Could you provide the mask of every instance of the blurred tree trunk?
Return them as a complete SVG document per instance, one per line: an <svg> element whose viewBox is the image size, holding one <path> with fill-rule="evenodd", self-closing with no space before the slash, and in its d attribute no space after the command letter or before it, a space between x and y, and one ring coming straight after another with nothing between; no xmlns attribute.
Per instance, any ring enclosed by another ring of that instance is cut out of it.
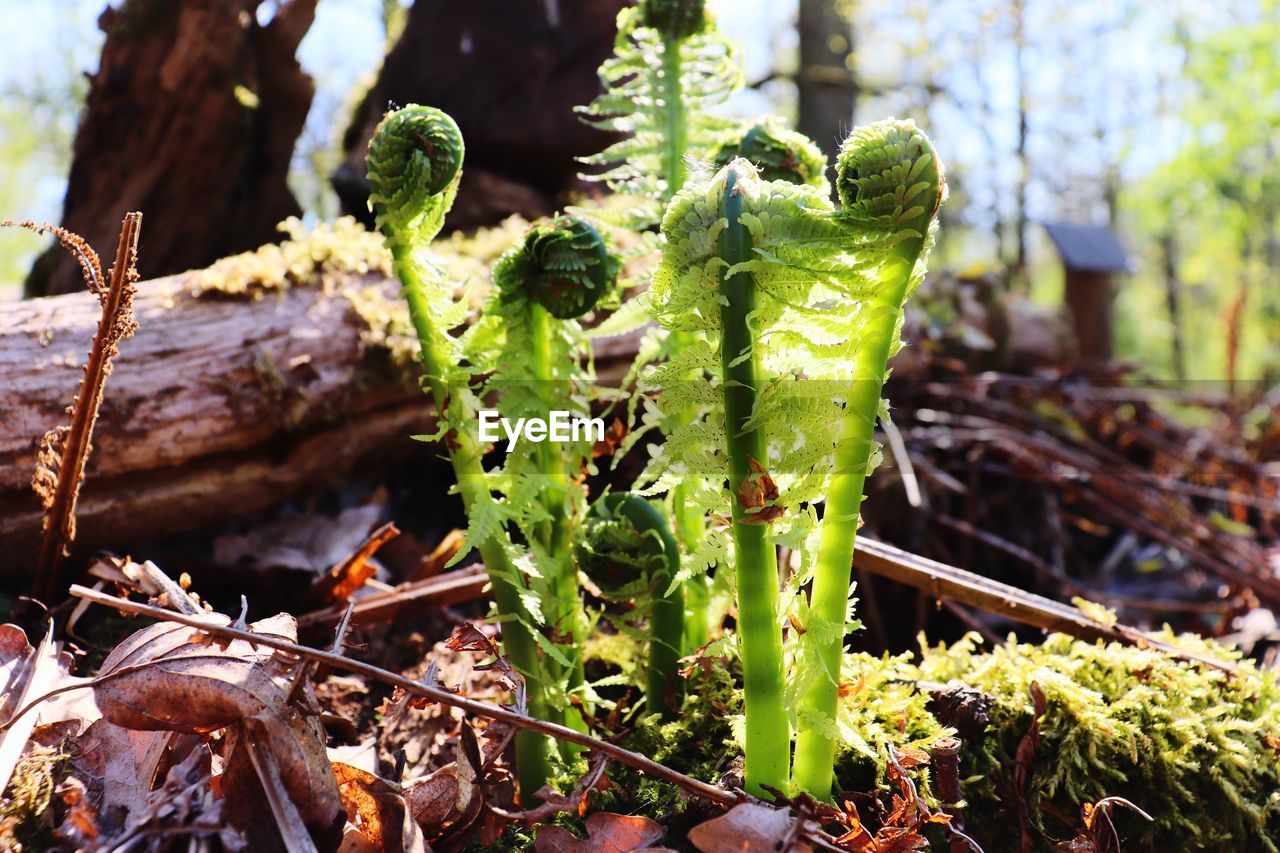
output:
<svg viewBox="0 0 1280 853"><path fill-rule="evenodd" d="M98 23L107 36L75 139L61 224L97 245L112 245L124 211L141 209L148 223L143 240L144 274L154 276L205 266L214 259L276 240L276 223L301 211L286 182L293 146L304 124L315 88L294 57L297 47L313 21L317 0L283 0L266 26L258 22L259 0L127 0L118 8L106 8ZM73 259L55 247L36 261L25 287L30 296L71 292L83 287Z"/></svg>
<svg viewBox="0 0 1280 853"><path fill-rule="evenodd" d="M1180 383L1186 379L1185 349L1182 332L1181 303L1181 286L1178 275L1178 254L1177 239L1171 224L1161 235L1159 241L1165 284L1166 305L1169 313L1171 328L1171 356L1174 375Z"/></svg>
<svg viewBox="0 0 1280 853"><path fill-rule="evenodd" d="M625 0L469 0L465 2L417 1L409 11L403 31L389 53L374 86L357 109L343 140L345 159L332 178L344 212L369 221L364 159L369 139L388 104L420 103L444 109L456 120L466 140L466 175L447 224L456 229L495 223L513 212L530 218L550 213L568 200L568 191L584 188L577 179L577 157L603 149L611 137L585 126L574 113L575 106L589 103L600 92L596 68L611 53L617 14Z"/></svg>
<svg viewBox="0 0 1280 853"><path fill-rule="evenodd" d="M1015 197L1015 264L1012 273L1013 279L1025 291L1029 289L1029 275L1027 234L1029 222L1027 208L1027 200L1030 170L1028 159L1029 114L1030 104L1025 63L1026 41L1025 26L1026 12L1023 0L1014 0L1011 9L1013 20L1013 42L1017 96L1017 114L1018 118L1016 152L1018 174Z"/></svg>
<svg viewBox="0 0 1280 853"><path fill-rule="evenodd" d="M852 127L860 89L854 66L854 30L849 18L841 14L834 0L800 0L798 23L800 67L797 75L798 101L798 130L816 142L832 161L842 141Z"/></svg>

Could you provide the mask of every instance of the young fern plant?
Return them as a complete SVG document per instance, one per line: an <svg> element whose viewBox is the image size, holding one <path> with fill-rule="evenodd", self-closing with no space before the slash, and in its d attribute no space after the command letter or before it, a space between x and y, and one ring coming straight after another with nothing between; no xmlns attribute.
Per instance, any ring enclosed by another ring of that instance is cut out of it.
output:
<svg viewBox="0 0 1280 853"><path fill-rule="evenodd" d="M419 342L424 384L435 402L443 440L447 448L470 524L466 543L479 551L491 582L498 614L503 620L503 643L508 656L523 678L528 712L543 719L547 712L540 661L531 618L525 606L523 580L513 560L513 549L504 526L502 512L491 491L475 429L477 404L463 341L448 332L466 321L467 303L455 299L453 288L428 253L429 242L438 234L460 184L464 151L462 135L449 115L430 107L410 105L385 115L370 142L367 161L371 205L378 228L386 239ZM522 795L531 801L550 775L546 738L523 730L517 736L517 769Z"/></svg>
<svg viewBox="0 0 1280 853"><path fill-rule="evenodd" d="M831 794L836 739L834 732L852 562L865 480L873 466L874 428L881 409L881 396L890 357L901 347L900 332L904 303L923 279L939 208L946 195L945 173L929 139L913 123L889 121L856 130L843 144L837 163L837 189L842 206L841 221L850 229L882 245L860 245L862 254L880 259L866 274L869 284L859 310L861 317L858 344L849 361L850 389L842 414L834 468L827 494L809 608L813 620L838 626L838 631L821 633L806 662L823 675L811 681L801 700L794 770L796 786L814 796L826 800Z"/></svg>
<svg viewBox="0 0 1280 853"><path fill-rule="evenodd" d="M719 32L705 8L705 0L640 0L638 6L625 8L619 14L614 54L598 70L605 92L579 112L587 122L605 131L624 134L625 138L583 161L587 165L608 167L603 172L588 178L606 182L613 191L642 200L626 224L637 231L658 222L665 204L682 186L686 176L686 157L700 157L729 124L711 116L708 110L722 103L743 84L736 47Z"/></svg>
<svg viewBox="0 0 1280 853"><path fill-rule="evenodd" d="M681 706L682 681L678 671L684 637L685 604L683 585L674 582L679 570L680 550L663 515L644 497L631 493L611 493L600 498L589 510L575 549L577 563L605 597L614 600L638 599L648 606L649 616L648 660L645 695L649 712L659 714L666 721L674 720Z"/></svg>
<svg viewBox="0 0 1280 853"><path fill-rule="evenodd" d="M590 416L589 392L593 377L586 337L577 319L615 296L619 262L604 238L589 222L573 216L558 216L532 225L521 242L496 261L492 273L496 290L482 321L497 323L502 339L487 388L498 392L500 413L508 419L545 417L552 411L566 411L576 418ZM592 447L589 435L572 442L519 443L505 465L507 502L528 542L550 583L546 613L554 636L562 639L547 666L557 685L563 684L567 695L558 703L568 725L587 731L582 714L567 712L572 700L584 700L584 681L581 649L588 631L572 550L573 528L585 509L585 489L577 477L589 463Z"/></svg>
<svg viewBox="0 0 1280 853"><path fill-rule="evenodd" d="M743 84L736 47L720 33L705 8L705 0L640 0L639 5L620 11L614 54L600 68L599 75L605 90L592 104L579 110L587 122L606 131L625 134L625 138L583 161L586 165L608 167L601 173L584 177L605 182L615 193L636 198L636 207L609 224L643 232L658 224L666 204L685 182L688 157L702 158L732 126L731 122L711 116L709 110L723 103ZM687 631L684 652L692 652L707 642L709 601L705 571L681 580L687 587ZM702 546L704 519L681 487L671 493L671 509L676 535L686 554L696 554ZM621 334L639 327L648 319L634 302L605 323L602 333ZM677 332L663 341L652 339L642 350L639 365L664 353L678 352L688 344L687 337ZM652 243L640 242L641 248L652 251Z"/></svg>
<svg viewBox="0 0 1280 853"><path fill-rule="evenodd" d="M827 160L816 144L803 135L787 128L782 120L774 116L765 116L751 122L743 123L721 134L708 151L709 160L717 167L724 167L737 158L743 158L756 167L761 178L766 181L780 180L809 187L825 196L831 192L826 176ZM687 580L689 618L685 654L692 654L709 640L711 613L710 591L705 573L710 566L705 558L700 557L691 561L693 574ZM690 494L692 485L678 482L671 491L672 511L686 552L692 555L704 554L705 522L704 514ZM669 334L666 348L672 357L690 347L695 331L673 331ZM671 421L675 428L692 421L697 416L694 407L689 410L676 412ZM704 371L694 369L687 375L687 381L703 382Z"/></svg>
<svg viewBox="0 0 1280 853"><path fill-rule="evenodd" d="M714 559L736 573L739 644L744 676L746 781L749 790L787 789L791 770L789 712L798 710L799 729L836 736L835 719L814 712L808 698L819 681L834 685L845 631L854 627L849 609L847 558L838 595L817 598L811 607L800 592L814 574L820 535L817 506L859 459L863 476L874 458L871 438L886 358L892 353L901 302L924 270L913 261L922 253L929 231L920 209L933 216L942 190L930 196L931 147L912 123L890 120L856 130L841 156L842 206L837 210L821 187L784 180L765 181L751 162L735 158L714 175L691 179L671 203L663 222L666 246L647 299L655 320L667 330L691 333L693 342L683 352L648 372L660 413L699 411L705 415L674 430L641 477L649 493L689 487L702 512L731 516L731 537L708 530L708 544L721 549ZM779 592L776 545L787 544L802 558L799 569ZM782 624L800 626L791 672L784 669ZM708 369L715 378L711 384L679 381L692 369ZM906 264L908 282L882 286L882 277ZM820 668L835 647L837 666ZM838 501L829 523L845 516ZM871 393L870 417L865 415L866 393ZM851 422L863 423L866 434L852 429Z"/></svg>
<svg viewBox="0 0 1280 853"><path fill-rule="evenodd" d="M756 165L762 179L768 181L780 180L812 187L824 193L829 193L830 189L826 174L828 162L820 148L806 136L787 127L784 121L777 116L767 115L750 122L745 122L720 136L708 151L708 159L716 167L722 167L740 157Z"/></svg>

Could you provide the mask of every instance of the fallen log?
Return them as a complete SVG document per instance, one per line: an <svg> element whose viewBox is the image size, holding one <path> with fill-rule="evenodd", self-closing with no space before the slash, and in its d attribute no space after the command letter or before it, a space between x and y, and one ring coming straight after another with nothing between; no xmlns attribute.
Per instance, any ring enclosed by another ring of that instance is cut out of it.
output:
<svg viewBox="0 0 1280 853"><path fill-rule="evenodd" d="M431 413L400 343L391 339L399 285L385 274L377 245L361 244L341 258L332 244L352 237L339 229L316 242L267 248L227 266L140 283L135 304L138 333L121 347L95 432L79 507L73 558L170 534L200 529L265 508L315 488L336 485L361 464L435 451L409 437L431 431ZM0 576L30 573L39 547L42 509L31 488L39 437L66 418L101 309L92 294L78 293L10 304L0 316ZM624 371L635 351L634 339L615 339L596 349L601 375ZM285 272L260 280L274 264Z"/></svg>

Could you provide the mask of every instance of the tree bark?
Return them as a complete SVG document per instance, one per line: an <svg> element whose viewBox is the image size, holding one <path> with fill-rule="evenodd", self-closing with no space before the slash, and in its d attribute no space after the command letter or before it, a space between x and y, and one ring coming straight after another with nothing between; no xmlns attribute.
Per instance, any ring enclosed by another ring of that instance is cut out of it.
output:
<svg viewBox="0 0 1280 853"><path fill-rule="evenodd" d="M859 87L852 63L854 57L853 28L836 7L834 0L800 0L798 22L800 65L797 77L798 99L798 130L816 142L833 163L841 143L853 126Z"/></svg>
<svg viewBox="0 0 1280 853"><path fill-rule="evenodd" d="M293 147L305 121L315 87L296 61L294 52L314 19L316 0L286 0L267 25L258 24L257 11L263 0L128 0L121 7L104 10L99 23L107 37L75 140L61 224L94 245L112 245L124 211L141 210L148 221L142 248L149 272L160 275L206 266L215 259L277 240L276 223L301 211L286 183ZM74 292L82 286L75 262L55 246L38 260L25 284L28 296Z"/></svg>
<svg viewBox="0 0 1280 853"><path fill-rule="evenodd" d="M437 451L409 438L432 430L430 406L417 387L416 371L396 368L386 354L363 343L366 325L341 294L343 284L378 287L388 299L398 300L398 282L376 276L353 277L333 288L299 286L258 299L191 296L192 275L142 282L134 305L139 331L122 345L107 386L79 503L73 557L217 524L312 490L336 485L363 464ZM79 293L13 304L0 314L0 568L0 574L29 573L39 545L42 509L30 485L38 442L46 430L68 419L65 411L78 386L99 309L95 296ZM602 376L621 376L635 351L635 339L618 338L597 347L597 368Z"/></svg>
<svg viewBox="0 0 1280 853"><path fill-rule="evenodd" d="M422 103L443 109L457 121L466 141L466 176L448 220L448 227L464 229L495 223L514 212L531 219L550 213L567 201L566 192L584 188L576 178L580 167L576 158L606 148L612 137L582 123L573 108L591 102L599 92L598 66L611 52L615 31L615 20L624 0L472 0L456 3L419 1L410 9L405 29L388 55L375 85L357 110L342 142L347 157L332 179L345 213L368 221L364 159L369 139L388 104Z"/></svg>

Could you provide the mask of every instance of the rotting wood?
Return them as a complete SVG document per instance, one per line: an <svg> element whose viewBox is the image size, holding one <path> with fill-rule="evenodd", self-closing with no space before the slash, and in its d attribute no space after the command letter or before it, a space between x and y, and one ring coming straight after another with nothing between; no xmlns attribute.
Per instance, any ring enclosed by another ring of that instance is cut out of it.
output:
<svg viewBox="0 0 1280 853"><path fill-rule="evenodd" d="M416 386L414 372L397 369L385 350L368 342L368 326L342 293L353 288L398 302L398 283L379 275L335 274L335 287L296 286L251 299L192 295L196 272L139 283L133 311L141 329L120 352L94 435L94 447L78 505L76 555L125 546L160 535L205 528L321 487L336 485L362 464L434 452L409 436L432 431L430 406ZM0 575L29 573L39 545L42 509L30 485L40 439L49 428L65 421L65 408L82 375L86 345L97 326L101 307L93 294L81 293L15 303L0 313L0 538ZM635 337L604 340L595 349L597 371L605 379L622 376L635 353Z"/></svg>

